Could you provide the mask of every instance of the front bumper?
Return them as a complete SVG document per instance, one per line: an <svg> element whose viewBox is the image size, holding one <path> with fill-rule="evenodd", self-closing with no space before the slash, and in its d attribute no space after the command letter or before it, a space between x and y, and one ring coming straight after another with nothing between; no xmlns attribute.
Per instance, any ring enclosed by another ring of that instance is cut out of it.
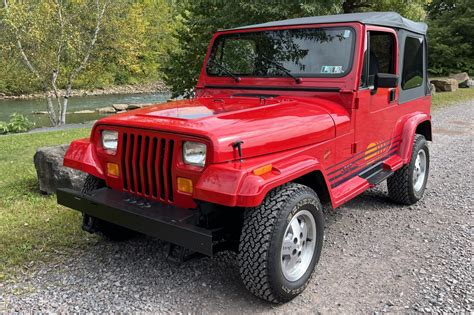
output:
<svg viewBox="0 0 474 315"><path fill-rule="evenodd" d="M196 219L196 211L179 208L135 197L126 193L120 192L107 188L102 188L95 191L90 195L86 195L80 192L69 189L63 189L61 188L57 190L57 197L58 203L65 206L82 212L89 215L124 227L150 236L182 246L196 252L211 256L213 252L213 231L193 225Z"/></svg>

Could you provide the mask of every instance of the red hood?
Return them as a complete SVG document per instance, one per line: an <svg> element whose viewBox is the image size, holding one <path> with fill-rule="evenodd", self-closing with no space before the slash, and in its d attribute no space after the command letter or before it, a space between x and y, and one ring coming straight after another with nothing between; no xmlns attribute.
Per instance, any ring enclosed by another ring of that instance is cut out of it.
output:
<svg viewBox="0 0 474 315"><path fill-rule="evenodd" d="M333 138L335 134L334 121L322 105L340 106L323 99L279 97L260 99L256 97L203 97L190 100L184 100L155 105L126 113L114 115L100 120L97 124L117 125L152 129L184 134L207 138L212 142L213 162L222 162L238 158L237 153L232 147L232 143L239 140L243 141L242 148L244 158L271 153L320 142Z"/></svg>

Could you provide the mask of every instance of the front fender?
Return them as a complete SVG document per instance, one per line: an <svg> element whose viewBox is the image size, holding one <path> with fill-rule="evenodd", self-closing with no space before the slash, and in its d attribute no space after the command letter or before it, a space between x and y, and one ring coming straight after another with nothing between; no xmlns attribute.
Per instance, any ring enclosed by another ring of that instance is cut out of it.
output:
<svg viewBox="0 0 474 315"><path fill-rule="evenodd" d="M73 141L70 145L64 157L64 166L79 170L95 176L102 179L105 179L103 170L98 162L98 159L93 145L88 138Z"/></svg>
<svg viewBox="0 0 474 315"><path fill-rule="evenodd" d="M402 135L402 140L400 146L400 156L405 164L409 163L411 159L413 144L416 132L417 127L422 123L426 121L430 121L430 115L423 113L417 113L407 119L403 126Z"/></svg>
<svg viewBox="0 0 474 315"><path fill-rule="evenodd" d="M313 171L321 170L321 166L318 160L313 157L306 155L300 155L281 159L274 161L268 160L264 163L259 163L243 162L227 163L212 165L206 168L195 188L193 197L200 200L232 207L255 207L261 204L266 195L270 190ZM260 176L253 174L253 170L259 167L271 163L272 165L272 171Z"/></svg>

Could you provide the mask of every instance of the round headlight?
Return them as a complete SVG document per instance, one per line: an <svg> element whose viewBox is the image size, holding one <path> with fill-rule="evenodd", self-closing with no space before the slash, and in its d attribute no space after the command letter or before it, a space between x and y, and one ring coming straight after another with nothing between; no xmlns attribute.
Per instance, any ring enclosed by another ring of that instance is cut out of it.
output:
<svg viewBox="0 0 474 315"><path fill-rule="evenodd" d="M194 142L190 142L188 141L183 143L183 159L186 164L194 165L203 167L205 165L206 157L206 145L202 143Z"/></svg>
<svg viewBox="0 0 474 315"><path fill-rule="evenodd" d="M104 130L102 132L102 145L105 150L111 151L115 152L117 150L118 142L118 131Z"/></svg>

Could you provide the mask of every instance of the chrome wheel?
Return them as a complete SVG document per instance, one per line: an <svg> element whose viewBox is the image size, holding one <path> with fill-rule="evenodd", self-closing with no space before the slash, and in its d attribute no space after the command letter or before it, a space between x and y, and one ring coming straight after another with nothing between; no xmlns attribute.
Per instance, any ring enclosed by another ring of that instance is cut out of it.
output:
<svg viewBox="0 0 474 315"><path fill-rule="evenodd" d="M416 158L413 173L413 186L415 191L417 192L421 190L423 186L426 174L426 167L427 163L426 154L424 150L420 150L417 155Z"/></svg>
<svg viewBox="0 0 474 315"><path fill-rule="evenodd" d="M304 275L311 263L314 254L316 241L316 225L313 215L308 210L301 210L292 218L285 231L281 249L281 267L284 277L289 281L297 281Z"/></svg>

